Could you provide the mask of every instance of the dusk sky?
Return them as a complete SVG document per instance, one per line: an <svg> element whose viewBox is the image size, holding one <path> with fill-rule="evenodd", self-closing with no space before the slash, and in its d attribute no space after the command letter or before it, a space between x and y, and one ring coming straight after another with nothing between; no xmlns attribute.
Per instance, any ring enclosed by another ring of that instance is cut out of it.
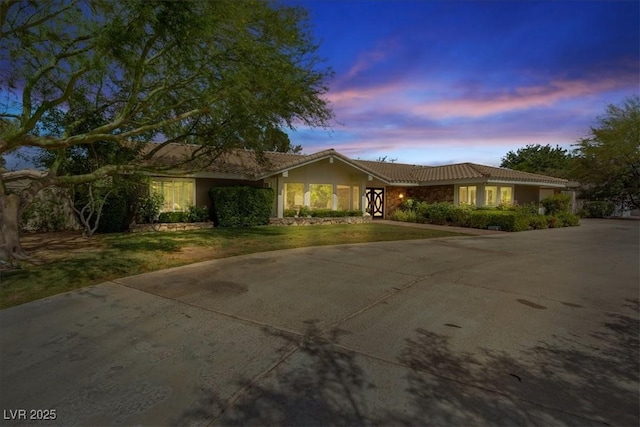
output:
<svg viewBox="0 0 640 427"><path fill-rule="evenodd" d="M328 96L337 117L330 130L301 128L289 134L293 143L302 145L305 154L332 147L350 157L372 160L385 156L403 163L434 165L467 161L497 166L506 153L529 144L551 144L569 148L577 139L586 135L597 116L603 113L607 104L616 103L640 91L640 1L329 1L289 0L286 4L301 5L309 11L316 39L321 44L320 53L335 72Z"/></svg>

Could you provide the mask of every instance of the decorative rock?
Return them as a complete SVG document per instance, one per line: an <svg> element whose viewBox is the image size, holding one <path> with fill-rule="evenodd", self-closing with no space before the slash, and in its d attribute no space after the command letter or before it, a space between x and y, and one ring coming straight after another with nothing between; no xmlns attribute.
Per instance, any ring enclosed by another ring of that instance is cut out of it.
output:
<svg viewBox="0 0 640 427"><path fill-rule="evenodd" d="M145 232L158 231L162 232L167 231L185 231L205 229L214 228L213 222L199 222L197 223L165 223L143 224L131 224L129 231L133 233L140 232Z"/></svg>
<svg viewBox="0 0 640 427"><path fill-rule="evenodd" d="M360 217L334 217L328 218L306 217L296 217L274 218L270 218L269 225L278 226L302 226L319 225L342 224L353 224L370 223L372 220L371 216L364 216Z"/></svg>

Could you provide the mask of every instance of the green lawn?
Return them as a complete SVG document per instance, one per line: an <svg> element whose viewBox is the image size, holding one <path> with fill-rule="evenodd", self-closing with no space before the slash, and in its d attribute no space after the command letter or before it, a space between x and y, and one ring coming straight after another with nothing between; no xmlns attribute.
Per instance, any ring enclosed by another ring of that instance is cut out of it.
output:
<svg viewBox="0 0 640 427"><path fill-rule="evenodd" d="M98 235L90 248L70 250L61 258L42 265L23 264L20 269L8 272L0 272L0 308L5 308L90 285L126 276L168 268L205 260L283 249L328 245L442 237L460 235L444 231L379 224L359 224L353 225L311 226L305 227L260 227L237 229L220 228L187 232L127 233Z"/></svg>

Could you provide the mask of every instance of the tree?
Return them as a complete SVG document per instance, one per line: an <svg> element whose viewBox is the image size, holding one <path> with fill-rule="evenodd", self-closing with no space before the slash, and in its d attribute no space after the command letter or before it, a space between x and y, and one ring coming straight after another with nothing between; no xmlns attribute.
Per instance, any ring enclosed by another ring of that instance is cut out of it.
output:
<svg viewBox="0 0 640 427"><path fill-rule="evenodd" d="M606 107L605 114L597 118L596 125L590 129L590 135L585 138L580 139L576 145L576 158L573 174L574 178L582 184L582 197L593 200L610 201L626 207L640 208L640 97L636 95L627 98L618 105L611 104Z"/></svg>
<svg viewBox="0 0 640 427"><path fill-rule="evenodd" d="M173 2L138 0L52 0L37 2L24 0L0 2L0 89L7 104L0 106L0 155L29 147L38 147L52 154L54 159L46 171L24 170L0 173L0 257L26 258L17 233L20 215L41 189L52 185L65 186L92 182L108 176L141 172L184 173L184 166L203 168L227 150L246 147L259 152L268 148L264 134L269 129L295 129L295 125L326 126L333 115L324 97L331 71L322 67L304 9L274 4L266 0ZM98 144L113 144L116 153L126 149L128 156L115 156L89 172L67 173L63 168L71 148L88 149ZM199 145L169 165L157 161L172 143ZM44 122L57 111L71 113L62 134L48 132ZM12 194L7 184L17 180L27 180L28 184L19 194ZM105 120L87 128L81 127L97 116ZM154 140L163 141L151 146L146 142Z"/></svg>
<svg viewBox="0 0 640 427"><path fill-rule="evenodd" d="M570 171L572 156L568 151L558 146L544 145L537 144L518 149L515 153L510 150L502 159L500 166L521 171L563 178L568 178Z"/></svg>
<svg viewBox="0 0 640 427"><path fill-rule="evenodd" d="M263 134L264 150L267 151L271 151L296 154L302 151L302 145L292 145L288 135L280 129L274 128L267 128Z"/></svg>

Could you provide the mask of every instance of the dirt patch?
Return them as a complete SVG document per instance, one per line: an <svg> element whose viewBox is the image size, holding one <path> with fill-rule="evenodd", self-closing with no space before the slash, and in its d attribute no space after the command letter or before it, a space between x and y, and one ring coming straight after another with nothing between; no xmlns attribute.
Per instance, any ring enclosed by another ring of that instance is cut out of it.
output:
<svg viewBox="0 0 640 427"><path fill-rule="evenodd" d="M191 263L212 259L214 259L217 252L216 249L210 247L190 246L181 248L180 251L172 253L171 255L175 260L182 261L188 261Z"/></svg>
<svg viewBox="0 0 640 427"><path fill-rule="evenodd" d="M21 243L26 252L32 257L29 262L39 265L48 263L68 257L70 254L91 251L100 251L106 246L96 237L89 239L82 236L81 232L77 231L62 231L64 232L36 233L23 234L21 237Z"/></svg>

